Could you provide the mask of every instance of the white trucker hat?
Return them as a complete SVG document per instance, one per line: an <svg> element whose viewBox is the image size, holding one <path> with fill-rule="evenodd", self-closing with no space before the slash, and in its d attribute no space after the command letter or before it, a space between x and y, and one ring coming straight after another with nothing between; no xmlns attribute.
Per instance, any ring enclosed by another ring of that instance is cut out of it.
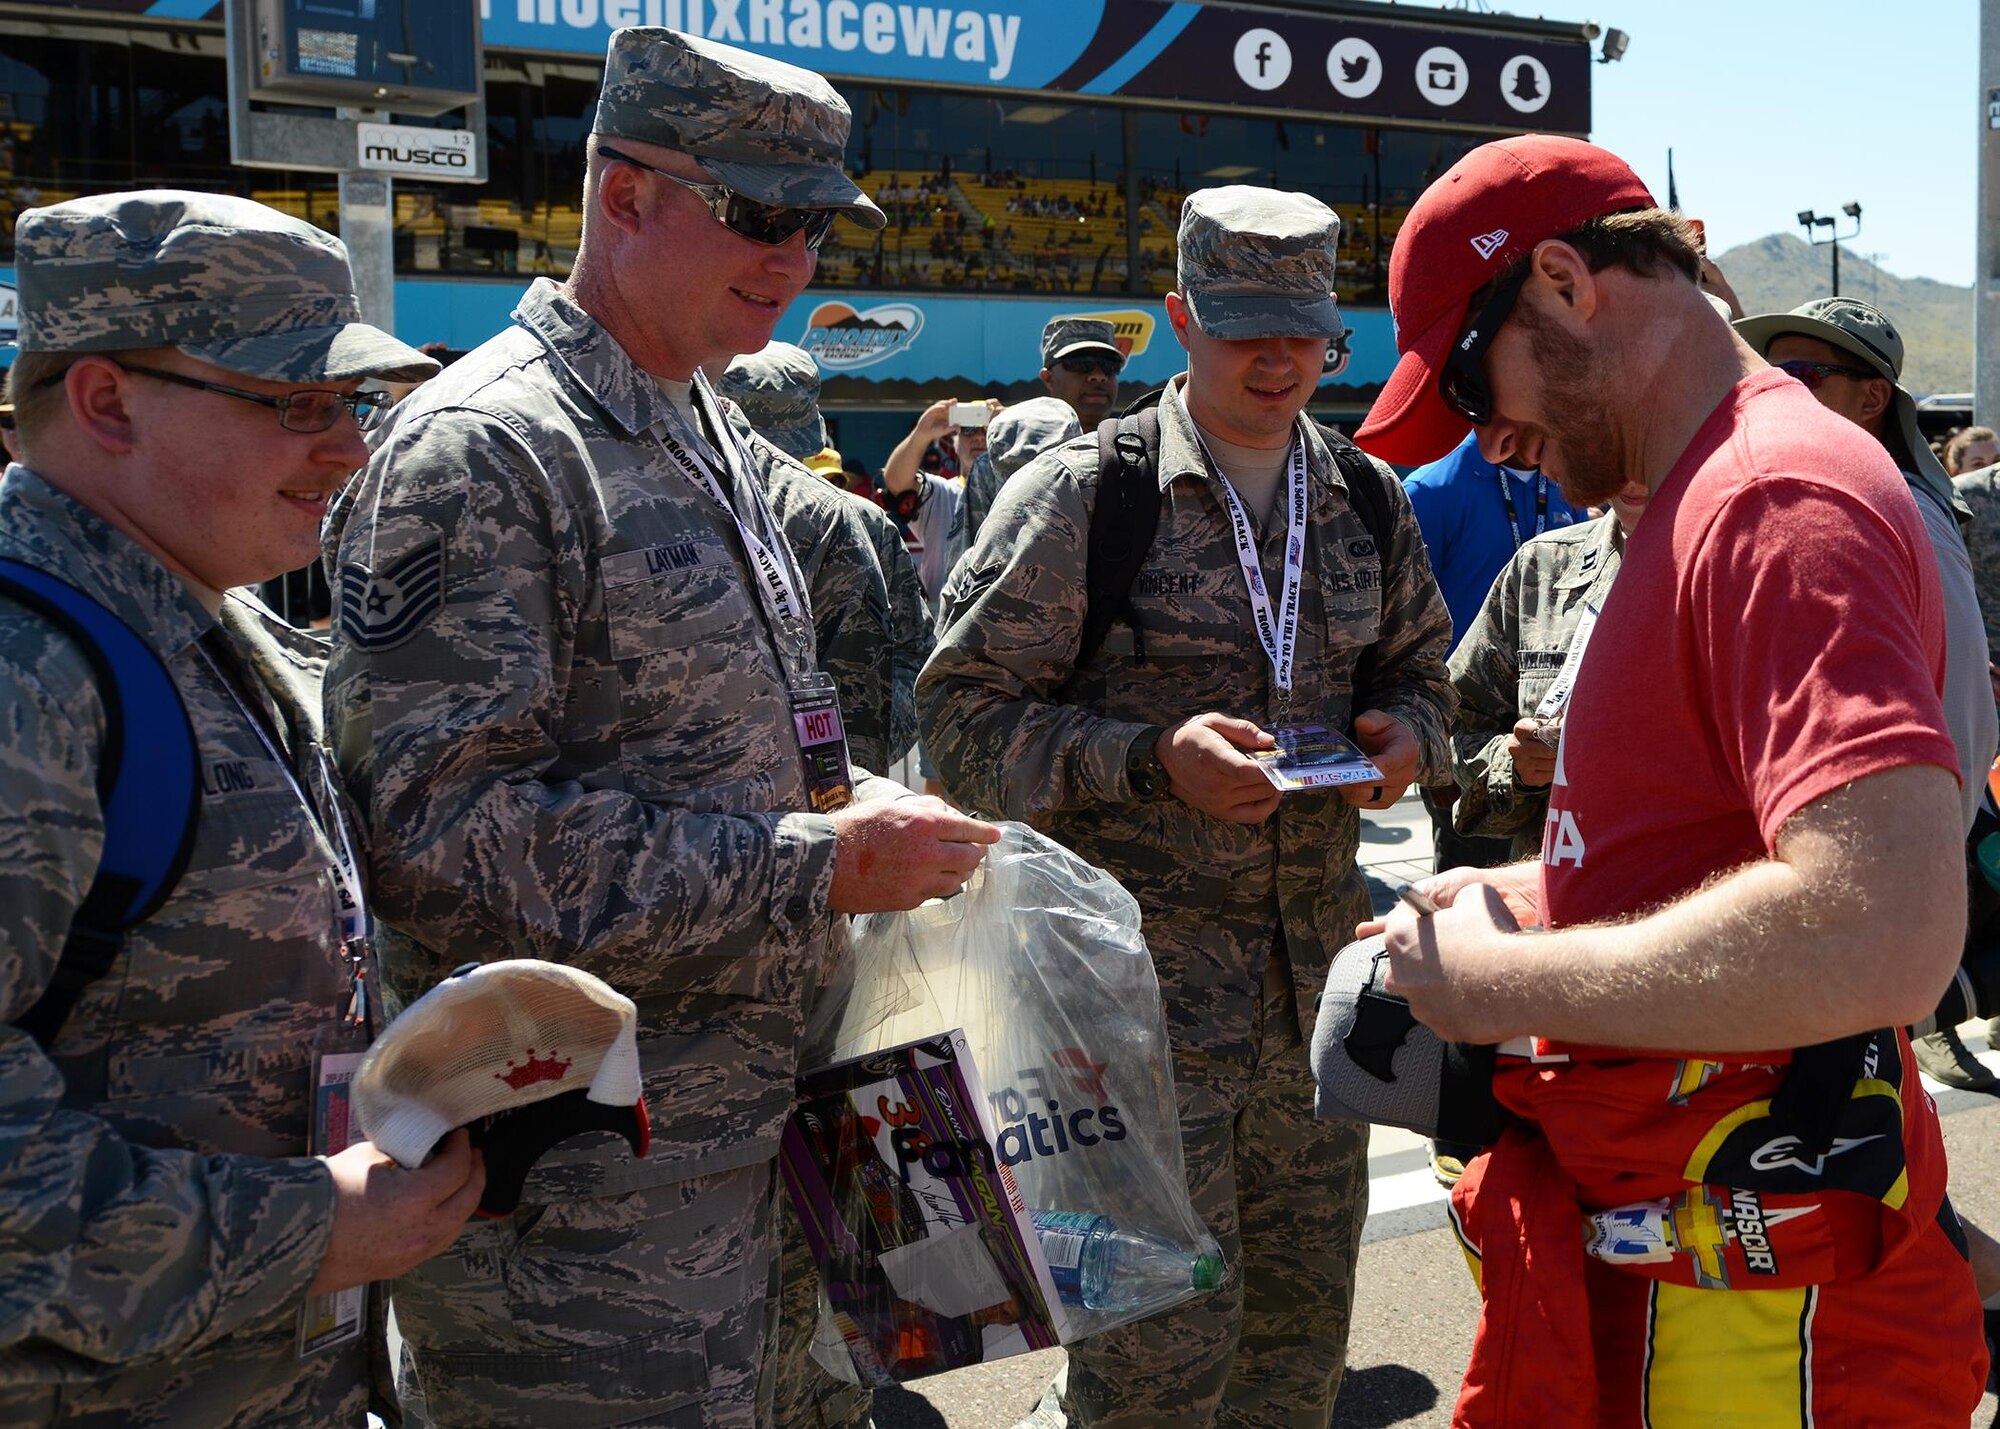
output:
<svg viewBox="0 0 2000 1429"><path fill-rule="evenodd" d="M456 1127L469 1126L486 1159L487 1188L479 1209L488 1216L512 1212L529 1168L557 1142L590 1130L620 1133L641 1158L650 1144L650 1126L642 1094L634 1002L589 973L560 964L526 959L464 966L404 1010L370 1048L352 1083L352 1110L363 1135L405 1168L420 1166L439 1140Z"/></svg>

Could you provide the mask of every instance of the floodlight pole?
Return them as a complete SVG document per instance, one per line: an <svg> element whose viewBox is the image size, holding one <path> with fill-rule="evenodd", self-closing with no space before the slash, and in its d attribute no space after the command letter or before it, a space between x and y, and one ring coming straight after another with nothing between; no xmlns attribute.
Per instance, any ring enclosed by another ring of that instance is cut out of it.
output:
<svg viewBox="0 0 2000 1429"><path fill-rule="evenodd" d="M367 322L388 332L395 332L394 233L393 179L387 173L344 169L338 176L340 236L347 248L362 316ZM367 111L337 110L342 118L363 118Z"/></svg>
<svg viewBox="0 0 2000 1429"><path fill-rule="evenodd" d="M1979 115L1977 269L1974 318L1975 357L1973 421L1988 426L2000 420L2000 0L1981 0L1979 51L1980 111Z"/></svg>

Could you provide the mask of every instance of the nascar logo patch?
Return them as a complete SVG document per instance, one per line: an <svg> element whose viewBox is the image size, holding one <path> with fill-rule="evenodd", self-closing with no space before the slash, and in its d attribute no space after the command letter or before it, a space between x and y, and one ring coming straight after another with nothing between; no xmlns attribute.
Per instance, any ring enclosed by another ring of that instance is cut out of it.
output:
<svg viewBox="0 0 2000 1429"><path fill-rule="evenodd" d="M444 540L440 537L408 553L377 573L357 564L345 565L340 572L340 628L343 635L362 650L385 650L403 643L442 607Z"/></svg>

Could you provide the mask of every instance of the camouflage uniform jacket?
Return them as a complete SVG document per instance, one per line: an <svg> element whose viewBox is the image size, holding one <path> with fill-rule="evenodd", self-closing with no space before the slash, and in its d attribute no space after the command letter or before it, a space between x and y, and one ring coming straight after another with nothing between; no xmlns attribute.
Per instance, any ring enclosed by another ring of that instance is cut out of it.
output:
<svg viewBox="0 0 2000 1429"><path fill-rule="evenodd" d="M1140 802L1126 772L1127 751L1143 730L1214 710L1270 723L1350 724L1353 667L1379 635L1372 705L1398 717L1418 739L1422 775L1445 778L1450 691L1443 660L1451 628L1400 483L1386 479L1397 512L1391 551L1378 554L1322 439L1306 422L1309 500L1292 703L1282 711L1253 619L1225 509L1177 390L1162 401L1158 480L1164 496L1157 535L1131 594L1145 632L1145 660L1135 658L1131 629L1119 623L1084 668L1075 668L1086 589L1085 549L1098 483L1096 437L1088 435L1042 455L1003 486L979 540L943 593L942 636L917 685L925 742L948 790L969 808L1030 822L1123 881L1138 900L1165 998L1178 1078L1241 1080L1256 1052L1264 968L1282 931L1308 1043L1327 965L1369 907L1356 863L1360 815L1334 791L1289 793L1274 816L1255 827L1211 817L1174 798ZM1261 534L1260 553L1268 588L1280 590L1287 523L1278 515Z"/></svg>
<svg viewBox="0 0 2000 1429"><path fill-rule="evenodd" d="M1461 834L1512 838L1515 859L1532 857L1539 849L1549 790L1518 784L1507 747L1515 721L1534 712L1565 663L1586 600L1599 607L1622 562L1623 535L1616 519L1606 517L1556 529L1525 542L1497 577L1469 631L1449 658L1459 708L1453 735L1453 772L1462 793L1454 811L1454 826Z"/></svg>
<svg viewBox="0 0 2000 1429"><path fill-rule="evenodd" d="M1978 600L1990 649L2000 653L2000 464L1958 476L1952 484L1959 498L1971 511L1971 519L1963 529L1972 567Z"/></svg>
<svg viewBox="0 0 2000 1429"><path fill-rule="evenodd" d="M203 792L192 859L167 903L127 935L117 964L85 991L46 1055L13 1025L44 991L103 848L104 828L97 783L107 717L85 656L43 617L0 600L0 705L6 709L0 804L6 856L0 863L0 1422L360 1424L366 1407L365 1350L357 1343L300 1362L294 1355L295 1313L329 1243L334 1187L323 1164L306 1156L311 1042L346 997L332 852L198 640L218 624L180 582L137 544L20 464L0 483L0 553L61 577L96 597L149 642L177 685L197 739ZM222 607L221 629L241 668L254 669L291 752L317 737L319 651L256 607L232 595Z"/></svg>
<svg viewBox="0 0 2000 1429"><path fill-rule="evenodd" d="M917 742L915 681L935 645L931 617L917 570L893 518L871 500L854 492L848 495L860 508L889 588L891 607L892 655L892 712L889 743L889 762L902 759Z"/></svg>
<svg viewBox="0 0 2000 1429"><path fill-rule="evenodd" d="M523 297L512 326L417 391L329 535L344 605L327 678L328 722L344 774L372 829L371 862L386 981L393 997L419 993L462 961L532 956L588 969L639 1002L641 1060L654 1130L650 1161L636 1164L606 1135L545 1157L524 1190L530 1203L614 1194L769 1159L791 1104L803 1009L846 937L827 905L836 845L830 821L810 812L783 667L732 518L684 475L652 433L669 408L662 388L563 290L542 279ZM440 609L380 636L356 619L352 593L383 590L417 553L442 548Z"/></svg>
<svg viewBox="0 0 2000 1429"><path fill-rule="evenodd" d="M726 409L752 460L751 468L805 578L820 668L835 682L852 760L869 769L887 768L892 722L892 653L887 583L874 551L873 536L859 508L841 490L809 470L756 433L733 402Z"/></svg>

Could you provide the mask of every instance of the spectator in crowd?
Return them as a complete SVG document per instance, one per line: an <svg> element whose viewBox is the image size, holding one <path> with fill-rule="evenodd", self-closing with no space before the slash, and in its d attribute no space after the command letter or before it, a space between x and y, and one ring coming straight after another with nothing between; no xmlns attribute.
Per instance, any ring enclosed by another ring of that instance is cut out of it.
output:
<svg viewBox="0 0 2000 1429"><path fill-rule="evenodd" d="M1961 829L1969 829L1984 793L2000 732L1990 676L1990 656L1970 559L1957 519L1963 506L1944 471L1927 448L1919 431L1914 398L1898 382L1905 349L1895 326L1875 308L1854 298L1813 300L1789 313L1758 316L1739 321L1737 331L1768 361L1805 384L1821 404L1859 426L1883 446L1902 471L1927 530L1941 582L1946 620L1944 716L1959 757ZM1945 1084L1979 1090L2000 1089L2000 1080L1971 1054L1953 1028L1945 1028L1918 1040L1916 1050L1921 1068Z"/></svg>
<svg viewBox="0 0 2000 1429"><path fill-rule="evenodd" d="M757 482L805 579L819 668L833 680L852 760L868 769L887 769L894 757L890 751L893 702L889 599L886 577L874 553L870 529L858 503L805 468L802 460L826 446L826 430L816 405L819 377L811 356L793 345L775 342L731 361L715 385L728 402L725 413L744 442L750 474Z"/></svg>
<svg viewBox="0 0 2000 1429"><path fill-rule="evenodd" d="M384 944L384 976L406 998L469 958L538 957L591 970L635 999L652 1148L640 1161L603 1133L572 1139L530 1172L516 1216L481 1223L396 1288L405 1409L434 1424L622 1424L694 1413L707 1425L768 1423L775 1162L811 1003L838 992L846 913L904 907L957 889L997 831L850 766L836 736L806 745L804 713L828 708L797 569L747 468L748 458L701 369L765 347L777 318L813 277L816 246L838 213L873 228L882 217L838 168L850 114L819 75L660 27L615 30L588 147L582 244L568 284L539 280L521 300L512 325L420 391L365 473L349 521L328 533L344 585L382 592L388 609L344 605L328 679L329 720L346 776L374 832L372 892L395 936Z"/></svg>
<svg viewBox="0 0 2000 1429"><path fill-rule="evenodd" d="M1964 528L1964 537L1972 569L1991 662L2000 651L2000 465L1991 463L1963 472L1954 478L1953 485L1958 498L1972 514ZM2000 662L1988 666L1996 701L2000 701Z"/></svg>
<svg viewBox="0 0 2000 1429"><path fill-rule="evenodd" d="M1544 473L1500 466L1486 460L1470 435L1442 459L1419 467L1403 481L1452 620L1454 648L1475 620L1495 580L1527 540L1578 521L1586 514L1566 501ZM1459 792L1455 781L1423 792L1432 821L1436 872L1463 865L1487 866L1507 861L1508 849L1505 839L1460 833L1454 822L1453 808Z"/></svg>
<svg viewBox="0 0 2000 1429"><path fill-rule="evenodd" d="M1567 1420L1593 1405L1595 1422L1712 1418L1722 1395L1732 1416L1799 1422L1961 1424L1979 1401L1985 1365L1979 1306L1944 1188L1943 1140L1900 1027L1931 1014L1957 962L1966 918L1955 749L1944 728L1945 612L1926 526L1881 445L1762 362L1699 291L1693 237L1614 155L1576 140L1527 135L1476 148L1420 198L1400 232L1389 279L1402 359L1357 439L1393 461L1432 460L1475 425L1488 460L1543 469L1578 506L1610 499L1634 481L1650 493L1565 714L1539 865L1448 872L1417 884L1440 911L1388 914L1386 986L1443 1039L1500 1048L1491 1088L1511 1120L1453 1191L1453 1223L1478 1260L1484 1307L1454 1422L1479 1427Z"/></svg>
<svg viewBox="0 0 2000 1429"><path fill-rule="evenodd" d="M0 451L4 453L7 462L18 461L20 454L14 405L11 400L0 401ZM4 374L0 374L0 380L4 380Z"/></svg>
<svg viewBox="0 0 2000 1429"><path fill-rule="evenodd" d="M953 561L949 535L955 523L964 488L962 476L924 468L930 450L951 454L956 473L964 473L986 445L986 424L961 428L953 426L952 409L957 406L985 405L989 415L1002 409L997 398L967 404L952 396L930 403L911 430L888 455L882 467L882 484L892 499L902 498L906 509L905 519L911 534L910 549L916 560L923 591L933 607Z"/></svg>
<svg viewBox="0 0 2000 1429"><path fill-rule="evenodd" d="M1944 447L1942 463L1948 475L1955 478L2000 462L2000 440L1992 428L1974 425L1961 429L1952 435Z"/></svg>
<svg viewBox="0 0 2000 1429"><path fill-rule="evenodd" d="M1332 293L1338 218L1305 195L1234 185L1195 193L1183 207L1177 284L1166 311L1189 368L1163 390L1149 468L1124 477L1160 500L1158 530L1130 591L1135 618L1084 649L1088 532L1103 483L1095 441L1073 441L1043 455L1006 485L944 596L938 649L918 681L924 735L951 794L966 806L1032 822L1120 880L1137 898L1165 1003L1192 1204L1221 1243L1230 1271L1222 1287L1165 1313L1071 1345L1067 1370L1033 1415L1032 1424L1328 1424L1344 1364L1354 1268L1366 1205L1365 1131L1350 1123L1316 1120L1305 1049L1336 931L1365 914L1369 897L1356 865L1361 807L1386 808L1421 771L1436 780L1448 770L1447 616L1395 475L1301 417L1341 322ZM1373 786L1278 794L1253 752L1272 747L1274 726L1350 727L1384 774ZM1380 494L1365 508L1391 513L1379 546L1350 493L1365 480ZM1365 649L1370 676L1354 689Z"/></svg>
<svg viewBox="0 0 2000 1429"><path fill-rule="evenodd" d="M973 545L1002 485L1036 457L1083 434L1072 405L1053 397L1035 398L1000 410L989 423L987 448L971 465L961 503L961 528L953 531L954 561Z"/></svg>
<svg viewBox="0 0 2000 1429"><path fill-rule="evenodd" d="M367 967L361 875L349 852L359 833L319 771L318 648L236 589L310 562L326 500L367 456L353 410L363 379L417 379L435 364L362 322L343 245L319 229L244 198L155 190L92 196L29 212L17 230L20 353L8 375L23 451L0 483L0 555L98 604L136 633L191 726L184 776L201 781L182 865L155 907L127 929L102 904L115 879L153 874L116 860L114 839L133 840L107 803L113 751L159 759L160 737L118 718L145 671L98 657L76 632L17 589L0 598L0 682L6 710L0 893L0 1297L0 1421L9 1424L360 1425L373 1398L369 1360L380 1352L366 1290L447 1248L481 1197L484 1168L461 1131L420 1170L404 1171L365 1141L342 1149L314 1135L316 1052L364 1048L375 1014L352 1003ZM300 1355L299 1335L324 1317L336 1327L318 1354ZM138 811L165 824L181 812L162 803Z"/></svg>
<svg viewBox="0 0 2000 1429"><path fill-rule="evenodd" d="M1039 377L1048 393L1072 406L1082 430L1093 433L1102 421L1115 414L1120 375L1126 360L1124 351L1117 346L1114 324L1104 319L1059 317L1046 324L1042 334L1042 365Z"/></svg>

